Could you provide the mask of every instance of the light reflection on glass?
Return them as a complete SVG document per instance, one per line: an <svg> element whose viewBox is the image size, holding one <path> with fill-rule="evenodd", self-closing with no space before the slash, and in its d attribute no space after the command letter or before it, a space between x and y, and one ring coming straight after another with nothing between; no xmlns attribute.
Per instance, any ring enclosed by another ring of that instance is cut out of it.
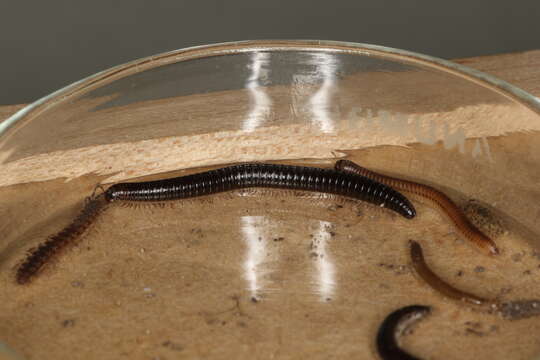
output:
<svg viewBox="0 0 540 360"><path fill-rule="evenodd" d="M272 101L267 94L264 86L261 86L260 80L268 77L270 53L257 52L253 53L251 58L252 62L250 67L251 73L250 77L247 79L245 87L249 92L250 100L250 110L242 125L243 131L250 132L261 126L268 117L271 111Z"/></svg>
<svg viewBox="0 0 540 360"><path fill-rule="evenodd" d="M331 110L332 104L336 102L332 98L337 91L336 80L336 72L339 65L334 55L323 53L313 55L313 62L317 67L318 72L316 75L317 78L322 78L322 84L318 90L309 98L310 109L313 115L312 121L322 132L331 133L335 131L335 122L331 114Z"/></svg>

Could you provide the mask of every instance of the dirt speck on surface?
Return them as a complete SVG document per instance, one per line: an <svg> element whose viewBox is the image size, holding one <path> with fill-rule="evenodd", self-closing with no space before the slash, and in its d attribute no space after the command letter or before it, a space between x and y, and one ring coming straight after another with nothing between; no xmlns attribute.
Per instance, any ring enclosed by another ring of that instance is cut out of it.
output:
<svg viewBox="0 0 540 360"><path fill-rule="evenodd" d="M184 347L180 344L169 340L162 342L162 346L175 351L180 351L184 350Z"/></svg>
<svg viewBox="0 0 540 360"><path fill-rule="evenodd" d="M486 271L485 267L481 266L477 266L474 268L474 272L478 273L482 273Z"/></svg>
<svg viewBox="0 0 540 360"><path fill-rule="evenodd" d="M62 322L62 327L67 328L67 327L71 327L75 326L76 321L73 319L67 319L63 321Z"/></svg>
<svg viewBox="0 0 540 360"><path fill-rule="evenodd" d="M532 299L530 300L519 300L503 303L500 308L499 311L502 317L509 320L516 320L523 319L540 315L540 299Z"/></svg>

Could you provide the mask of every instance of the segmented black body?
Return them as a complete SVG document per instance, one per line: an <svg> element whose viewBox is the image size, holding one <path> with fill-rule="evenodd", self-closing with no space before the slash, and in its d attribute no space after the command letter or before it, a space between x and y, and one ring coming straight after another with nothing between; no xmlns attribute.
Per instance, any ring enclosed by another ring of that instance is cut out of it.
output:
<svg viewBox="0 0 540 360"><path fill-rule="evenodd" d="M401 336L409 327L430 313L431 309L430 307L421 305L412 305L398 309L387 316L379 328L376 340L377 351L383 360L420 360L420 359L406 352L399 347L397 338Z"/></svg>
<svg viewBox="0 0 540 360"><path fill-rule="evenodd" d="M144 182L120 183L113 185L105 191L105 196L108 201L163 201L190 198L233 190L255 187L276 188L311 191L335 194L365 201L370 203L389 208L407 218L413 218L416 214L414 208L407 198L393 189L378 182L356 174L340 172L333 169L326 169L286 165L254 163L250 163L226 167L196 174L161 180Z"/></svg>
<svg viewBox="0 0 540 360"><path fill-rule="evenodd" d="M460 208L446 195L442 192L430 186L377 173L367 169L349 160L338 160L335 165L335 170L355 174L366 177L392 187L396 190L411 193L422 197L431 201L445 213L456 227L466 238L474 243L479 248L491 255L495 255L499 254L499 249L493 240L484 234L475 226L470 221Z"/></svg>

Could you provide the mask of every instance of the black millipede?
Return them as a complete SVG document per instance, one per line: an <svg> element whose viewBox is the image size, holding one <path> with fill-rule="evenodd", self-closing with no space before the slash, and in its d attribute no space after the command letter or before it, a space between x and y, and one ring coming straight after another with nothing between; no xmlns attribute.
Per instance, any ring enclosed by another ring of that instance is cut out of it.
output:
<svg viewBox="0 0 540 360"><path fill-rule="evenodd" d="M445 213L456 227L463 235L480 249L491 255L495 255L499 254L499 249L493 240L481 232L477 227L473 225L457 205L446 195L442 192L430 186L377 173L348 160L338 160L335 165L336 170L365 176L371 179L392 187L396 190L414 194L430 200Z"/></svg>
<svg viewBox="0 0 540 360"><path fill-rule="evenodd" d="M376 339L376 345L378 353L383 360L418 360L420 359L406 352L399 347L398 340L401 335L416 322L423 318L431 312L431 307L420 305L412 305L398 309L387 316L379 328Z"/></svg>
<svg viewBox="0 0 540 360"><path fill-rule="evenodd" d="M301 190L335 194L361 200L390 209L409 219L415 217L415 209L406 197L389 187L359 175L344 173L329 169L284 165L256 163L246 163L190 175L154 181L125 183L119 183L111 186L98 196L91 196L80 213L68 226L39 245L36 249L30 250L28 256L17 269L16 280L19 284L26 284L45 267L50 260L77 240L84 231L89 228L98 216L112 202L159 202L184 199L240 189L259 187Z"/></svg>
<svg viewBox="0 0 540 360"><path fill-rule="evenodd" d="M409 219L414 217L416 213L414 208L407 198L390 187L360 175L341 172L331 169L286 165L255 163L246 163L190 175L161 180L143 182L119 183L111 186L105 192L106 199L110 202L118 201L141 202L158 202L190 198L234 190L258 187L311 191L339 195L365 201L379 206L388 208Z"/></svg>

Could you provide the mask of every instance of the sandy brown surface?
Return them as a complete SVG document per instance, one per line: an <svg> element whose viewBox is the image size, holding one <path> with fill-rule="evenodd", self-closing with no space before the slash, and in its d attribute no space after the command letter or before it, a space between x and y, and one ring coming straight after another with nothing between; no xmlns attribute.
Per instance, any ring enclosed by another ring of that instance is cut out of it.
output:
<svg viewBox="0 0 540 360"><path fill-rule="evenodd" d="M470 245L454 230L446 218L421 199L413 199L419 214L412 222L385 210L353 201L280 191L248 191L175 204L174 208L146 207L138 209L111 206L79 244L61 257L28 287L14 284L13 268L23 257L25 251L70 222L99 178L87 177L66 183L55 181L2 188L2 216L13 220L0 223L2 234L0 257L0 304L0 337L30 359L94 359L107 358L152 359L207 358L343 359L350 358L375 359L374 336L382 320L392 310L410 304L432 305L434 312L403 339L403 347L426 359L529 359L540 352L540 318L509 321L443 298L412 274L406 240L415 238L424 248L426 259L436 272L456 286L482 296L510 300L540 298L540 269L538 168L529 166L540 162L537 134L514 135L489 140L494 162L438 147L424 146L375 148L350 154L351 158L369 167L408 177L439 187L465 208L471 199L484 217L475 217L501 248L502 254L496 258L487 257ZM333 160L308 162L331 167Z"/></svg>

